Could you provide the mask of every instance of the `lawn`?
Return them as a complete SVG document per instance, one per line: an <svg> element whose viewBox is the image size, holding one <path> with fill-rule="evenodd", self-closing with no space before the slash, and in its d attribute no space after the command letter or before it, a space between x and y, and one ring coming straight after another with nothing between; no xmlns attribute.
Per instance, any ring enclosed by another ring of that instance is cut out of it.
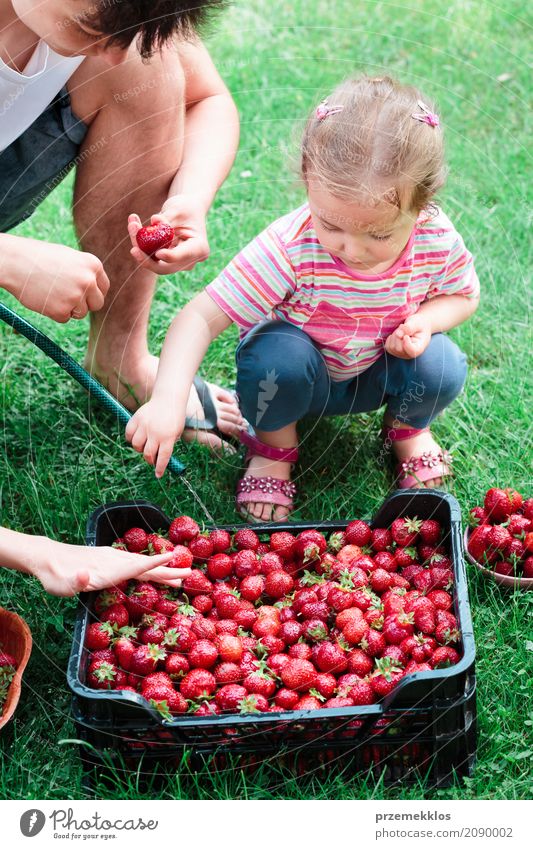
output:
<svg viewBox="0 0 533 849"><path fill-rule="evenodd" d="M525 492L531 489L531 342L528 225L527 141L531 138L526 101L530 83L525 58L529 45L525 4L511 0L502 8L483 0L412 0L409 4L346 0L238 1L224 13L207 44L235 98L243 121L238 159L210 214L209 230L212 253L207 263L179 277L161 279L153 307L150 342L157 353L167 326L177 309L213 277L239 248L271 221L304 199L293 168L299 130L307 113L343 76L362 71L393 74L436 97L447 137L450 178L440 200L475 255L483 302L472 320L451 334L468 355L470 368L466 391L433 429L457 459L454 492L464 509L478 502L489 485L512 485ZM2 523L16 529L82 542L87 515L100 503L142 497L157 503L169 516L186 512L204 520L203 512L183 483L166 475L161 483L125 444L114 420L92 408L79 387L26 341L0 327L2 366L1 406L4 465L1 488ZM83 798L81 775L65 679L76 601L47 597L33 580L3 569L0 575L2 605L23 614L32 629L35 644L17 717L0 737L1 798ZM477 642L479 738L477 770L470 781L436 793L439 798L527 798L531 796L533 704L531 636L533 594L514 593L489 584L469 567L470 596ZM392 488L390 468L378 465L378 414L328 421L307 430L299 480L301 495L296 519L342 519L371 515ZM424 798L425 786L391 788L331 772L327 779L293 778L270 766L251 778L238 772L192 776L185 769L165 780L159 794L164 798ZM188 479L218 522L234 522L233 491L240 459L219 461L195 446L187 449ZM72 181L69 177L17 232L75 246L69 209ZM211 379L233 384L235 332L229 331L210 349L202 372ZM19 309L80 361L87 330L86 321L62 326ZM133 779L106 793L126 798L143 797ZM17 303L5 295L4 302L18 310Z"/></svg>

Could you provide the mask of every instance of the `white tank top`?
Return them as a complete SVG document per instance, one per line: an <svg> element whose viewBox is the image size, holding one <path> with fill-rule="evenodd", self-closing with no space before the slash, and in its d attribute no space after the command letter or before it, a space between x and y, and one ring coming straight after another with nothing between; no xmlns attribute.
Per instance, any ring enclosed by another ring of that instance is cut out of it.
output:
<svg viewBox="0 0 533 849"><path fill-rule="evenodd" d="M24 132L47 107L81 63L86 56L63 57L53 51L44 41L40 41L22 73L10 68L0 58L0 152L7 147Z"/></svg>

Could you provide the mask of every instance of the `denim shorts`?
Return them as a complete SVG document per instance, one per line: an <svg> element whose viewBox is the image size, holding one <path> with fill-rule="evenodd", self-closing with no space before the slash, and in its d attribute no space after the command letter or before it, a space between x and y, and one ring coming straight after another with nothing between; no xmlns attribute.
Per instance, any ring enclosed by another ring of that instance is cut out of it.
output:
<svg viewBox="0 0 533 849"><path fill-rule="evenodd" d="M88 126L73 114L69 94L65 86L48 107L22 135L0 153L0 232L6 232L29 217L37 207L63 179L75 165L79 150L88 130Z"/></svg>

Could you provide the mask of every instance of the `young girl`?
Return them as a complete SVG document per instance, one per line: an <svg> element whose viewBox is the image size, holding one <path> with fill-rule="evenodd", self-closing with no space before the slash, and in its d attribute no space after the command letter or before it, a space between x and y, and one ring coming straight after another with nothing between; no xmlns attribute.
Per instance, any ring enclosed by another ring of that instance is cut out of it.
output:
<svg viewBox="0 0 533 849"><path fill-rule="evenodd" d="M242 431L241 440L248 448L246 471L237 488L237 510L250 521L284 520L292 511L296 487L290 480L291 468L298 458L297 422L304 416L336 415L375 410L386 404L383 427L384 444L397 453L399 487L438 486L450 472L450 458L433 439L429 427L434 418L458 396L466 377L466 357L444 333L467 319L477 308L480 290L471 255L448 218L431 201L444 181L443 139L438 115L420 92L387 78L362 78L346 80L309 116L302 143L301 171L309 200L298 209L279 219L252 241L203 292L194 298L175 319L165 340L153 397L130 420L125 435L161 477L183 428L187 398L193 377L211 341L235 321L242 330L237 352L237 388L242 412L254 430Z"/></svg>

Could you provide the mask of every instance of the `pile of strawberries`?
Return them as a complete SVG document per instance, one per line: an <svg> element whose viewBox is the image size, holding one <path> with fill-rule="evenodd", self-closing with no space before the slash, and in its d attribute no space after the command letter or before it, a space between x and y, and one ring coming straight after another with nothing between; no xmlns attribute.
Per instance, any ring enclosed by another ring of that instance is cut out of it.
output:
<svg viewBox="0 0 533 849"><path fill-rule="evenodd" d="M3 713L3 710L6 699L17 668L17 662L13 656L5 652L0 650L0 717Z"/></svg>
<svg viewBox="0 0 533 849"><path fill-rule="evenodd" d="M483 507L479 506L473 507L469 513L470 522L474 529L468 538L468 551L473 558L483 566L501 575L516 577L533 578L533 498L523 499L522 495L512 488L491 488L485 494Z"/></svg>
<svg viewBox="0 0 533 849"><path fill-rule="evenodd" d="M442 527L435 519L399 518L388 528L372 528L362 520L351 521L345 530L326 536L318 530L305 530L297 534L276 530L263 542L251 528L239 529L232 537L227 530L217 529L202 533L193 518L182 516L173 520L166 536L131 527L114 545L133 551L155 553L174 549L173 566L194 568L179 591L135 580L97 595L94 612L99 619L88 626L85 643L90 652L86 682L93 688L139 692L167 718L187 712L202 716L224 712L245 713L349 707L372 704L391 692L405 675L458 663L460 634L452 608L453 567L442 540Z"/></svg>

